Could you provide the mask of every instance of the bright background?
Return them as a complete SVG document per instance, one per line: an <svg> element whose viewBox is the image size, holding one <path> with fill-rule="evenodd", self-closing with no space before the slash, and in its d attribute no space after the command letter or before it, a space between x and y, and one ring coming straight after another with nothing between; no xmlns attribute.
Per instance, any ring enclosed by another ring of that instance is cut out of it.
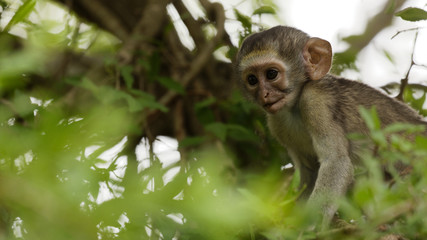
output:
<svg viewBox="0 0 427 240"><path fill-rule="evenodd" d="M315 0L289 0L285 1L274 1L279 7L278 19L264 17L260 21L268 26L274 26L279 24L292 26L301 29L310 35L322 38L330 41L335 52L345 50L347 45L341 38L362 33L369 19L380 11L388 1L381 0L325 0L321 1ZM409 22L396 17L391 25L378 34L368 46L359 53L356 64L360 72L349 70L344 72L343 76L353 79L362 81L376 87L380 87L390 82L399 82L406 74L410 65L414 39L415 31L404 32L391 39L398 31L417 27L422 28L419 33L414 56L416 64L427 66L427 21ZM253 11L250 7L250 1L235 0L231 1L222 0L221 3L226 7L229 18L233 18L232 8L237 5L240 11L249 15ZM427 83L427 67L413 66L409 80L412 82ZM420 0L406 1L402 8L411 7L416 7L425 9L426 1ZM228 31L231 35L238 30L238 23L229 20ZM392 58L391 62L384 53L386 50Z"/></svg>

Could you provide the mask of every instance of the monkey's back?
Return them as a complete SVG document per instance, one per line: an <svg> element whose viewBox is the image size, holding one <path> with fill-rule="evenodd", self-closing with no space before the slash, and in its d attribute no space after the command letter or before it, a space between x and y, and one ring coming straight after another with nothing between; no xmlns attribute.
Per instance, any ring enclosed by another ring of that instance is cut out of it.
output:
<svg viewBox="0 0 427 240"><path fill-rule="evenodd" d="M331 75L328 75L317 81L310 81L305 84L302 90L300 100L296 108L301 109L301 113L305 113L300 117L306 126L318 125L317 130L322 131L324 130L329 132L318 132L317 134L325 136L330 135L339 137L340 134L331 133L329 131L343 133L347 136L352 133L369 134L369 130L359 111L360 107L369 108L375 106L382 127L398 122L425 125L427 124L417 112L404 103L390 97L372 87L359 82L336 77ZM351 141L347 140L345 145L349 155L353 162L358 162L360 150L366 148L366 141ZM296 145L288 145L292 148L300 148ZM332 129L318 126L333 126ZM328 123L323 123L318 120L329 121ZM327 117L321 116L325 114L329 115Z"/></svg>
<svg viewBox="0 0 427 240"><path fill-rule="evenodd" d="M338 78L328 75L318 81L310 81L306 87L312 87L316 88L325 95L330 96L323 96L327 99L329 108L334 114L334 120L341 123L346 133L359 132L363 129L363 133L367 131L367 127L361 128L361 126L366 126L359 113L360 106L369 109L375 105L377 113L382 125L380 126L384 126L397 122L427 125L419 114L406 104L388 96L378 90L363 83L342 78Z"/></svg>

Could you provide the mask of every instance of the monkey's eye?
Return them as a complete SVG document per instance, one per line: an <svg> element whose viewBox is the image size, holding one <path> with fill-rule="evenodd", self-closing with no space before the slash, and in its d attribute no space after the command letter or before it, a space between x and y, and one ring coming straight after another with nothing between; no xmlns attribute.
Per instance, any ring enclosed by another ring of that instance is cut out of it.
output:
<svg viewBox="0 0 427 240"><path fill-rule="evenodd" d="M249 85L253 86L257 84L258 82L258 80L256 76L254 75L250 75L247 77L247 81Z"/></svg>
<svg viewBox="0 0 427 240"><path fill-rule="evenodd" d="M273 69L270 69L266 71L266 77L268 80L272 80L276 78L278 74L278 71Z"/></svg>

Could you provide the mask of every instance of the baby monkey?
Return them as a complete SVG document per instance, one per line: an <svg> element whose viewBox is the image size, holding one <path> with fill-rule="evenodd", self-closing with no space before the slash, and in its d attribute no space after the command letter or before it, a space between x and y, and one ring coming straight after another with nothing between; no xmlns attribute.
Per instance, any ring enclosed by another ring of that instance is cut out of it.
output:
<svg viewBox="0 0 427 240"><path fill-rule="evenodd" d="M268 30L253 34L245 39L236 56L235 68L239 81L248 97L261 106L266 111L268 126L273 136L285 147L295 166L299 170L301 179L301 187L305 187L302 194L303 198L308 198L308 203L320 207L323 215L322 228L327 226L338 208L334 202L338 197L343 196L353 181L354 165L358 160L358 152L362 144L347 139L347 135L351 133L368 134L368 129L359 113L359 106L369 108L376 106L378 116L383 125L399 122L427 125L417 113L405 104L387 96L377 90L362 83L345 79L329 74L332 62L332 49L329 42L319 38L311 37L298 29L282 26L277 26Z"/></svg>

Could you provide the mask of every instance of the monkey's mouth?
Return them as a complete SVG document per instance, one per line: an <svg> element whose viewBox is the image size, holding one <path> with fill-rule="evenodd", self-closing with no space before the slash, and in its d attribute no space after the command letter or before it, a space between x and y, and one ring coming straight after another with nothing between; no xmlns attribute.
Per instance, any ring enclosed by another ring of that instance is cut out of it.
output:
<svg viewBox="0 0 427 240"><path fill-rule="evenodd" d="M287 102L285 97L283 97L279 99L272 102L267 103L263 105L264 109L268 112L273 114L280 110L286 103Z"/></svg>

